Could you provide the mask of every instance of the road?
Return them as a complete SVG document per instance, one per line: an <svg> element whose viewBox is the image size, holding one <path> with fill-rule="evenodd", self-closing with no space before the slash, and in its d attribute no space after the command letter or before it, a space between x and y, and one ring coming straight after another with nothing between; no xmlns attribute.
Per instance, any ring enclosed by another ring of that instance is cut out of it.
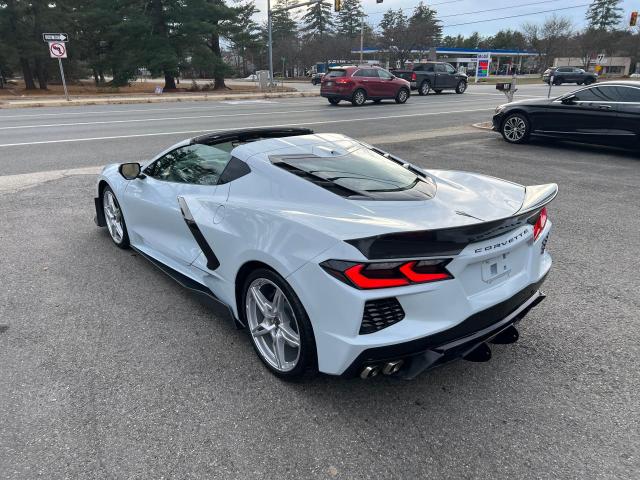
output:
<svg viewBox="0 0 640 480"><path fill-rule="evenodd" d="M0 479L73 478L409 479L420 478L566 479L636 479L640 471L639 322L638 277L640 179L639 156L613 150L539 141L525 146L510 146L494 133L469 126L488 119L502 97L489 87L471 87L467 94L414 97L404 106L329 107L324 99L284 99L258 103L206 103L15 110L0 110L0 355ZM555 265L544 288L549 297L525 319L518 344L495 347L492 361L481 364L456 362L406 383L385 377L363 382L323 376L302 384L283 384L260 365L244 332L234 330L226 320L132 252L118 250L92 221L93 170L108 162L145 159L176 140L207 130L270 125L306 125L320 132L342 132L366 140L425 167L473 170L527 184L558 182L561 193L549 210L554 229L549 246ZM523 86L520 95L546 96L542 86Z"/></svg>

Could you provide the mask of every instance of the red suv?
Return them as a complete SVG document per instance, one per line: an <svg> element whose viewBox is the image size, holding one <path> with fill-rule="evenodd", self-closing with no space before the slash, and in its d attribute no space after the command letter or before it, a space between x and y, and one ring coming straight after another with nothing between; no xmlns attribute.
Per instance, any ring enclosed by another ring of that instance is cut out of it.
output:
<svg viewBox="0 0 640 480"><path fill-rule="evenodd" d="M363 105L368 98L378 103L383 99L395 99L396 103L402 104L406 102L410 95L410 83L403 79L396 77L385 69L369 66L346 66L331 68L323 78L321 84L321 96L326 97L332 105L336 105L342 100L351 101L354 106Z"/></svg>

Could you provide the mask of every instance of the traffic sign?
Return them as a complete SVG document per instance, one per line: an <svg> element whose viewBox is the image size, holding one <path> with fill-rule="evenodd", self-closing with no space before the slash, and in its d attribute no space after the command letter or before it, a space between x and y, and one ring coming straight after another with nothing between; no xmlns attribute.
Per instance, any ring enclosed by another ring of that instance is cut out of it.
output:
<svg viewBox="0 0 640 480"><path fill-rule="evenodd" d="M66 48L65 43L61 42L49 42L49 50L51 58L56 58L60 59L63 58L67 58L67 52Z"/></svg>
<svg viewBox="0 0 640 480"><path fill-rule="evenodd" d="M65 33L43 33L43 41L48 42L66 42L69 40L69 36Z"/></svg>

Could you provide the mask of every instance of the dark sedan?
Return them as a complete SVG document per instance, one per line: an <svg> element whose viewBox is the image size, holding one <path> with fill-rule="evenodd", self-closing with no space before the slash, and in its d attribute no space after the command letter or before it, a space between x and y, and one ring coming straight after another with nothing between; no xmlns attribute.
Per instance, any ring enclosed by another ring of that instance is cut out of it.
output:
<svg viewBox="0 0 640 480"><path fill-rule="evenodd" d="M498 106L493 119L493 129L500 132L508 143L525 143L532 135L550 137L579 142L627 147L640 147L640 82L628 81L602 83L583 88L556 98L524 100Z"/></svg>

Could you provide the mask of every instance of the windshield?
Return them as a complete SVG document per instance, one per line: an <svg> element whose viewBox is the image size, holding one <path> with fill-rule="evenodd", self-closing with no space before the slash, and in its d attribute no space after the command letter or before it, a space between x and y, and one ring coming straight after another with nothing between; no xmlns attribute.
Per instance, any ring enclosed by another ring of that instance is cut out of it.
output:
<svg viewBox="0 0 640 480"><path fill-rule="evenodd" d="M375 200L426 200L432 198L435 193L435 185L429 177L417 174L392 160L385 157L367 148L363 147L341 156L335 156L323 157L311 155L307 156L280 156L270 157L273 163L336 193L349 198L357 198Z"/></svg>

